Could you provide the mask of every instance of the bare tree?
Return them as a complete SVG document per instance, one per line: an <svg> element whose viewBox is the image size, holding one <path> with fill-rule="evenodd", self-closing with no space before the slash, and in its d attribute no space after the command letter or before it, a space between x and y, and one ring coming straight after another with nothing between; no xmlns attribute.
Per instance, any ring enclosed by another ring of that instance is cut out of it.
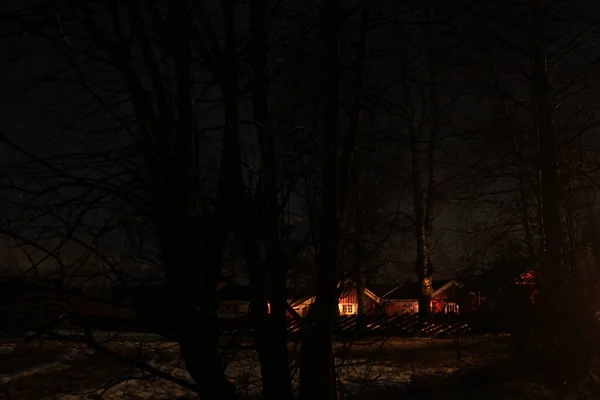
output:
<svg viewBox="0 0 600 400"><path fill-rule="evenodd" d="M339 71L339 42L341 10L339 0L330 0L325 3L326 26L324 39L325 75L325 97L323 103L323 185L321 225L321 239L317 264L317 293L313 312L314 324L302 343L304 358L302 368L301 398L306 399L312 398L335 399L337 395L332 337L338 301L337 288L340 276L340 271L338 247L339 243L340 215L339 193L340 189L339 170L339 115L338 111Z"/></svg>

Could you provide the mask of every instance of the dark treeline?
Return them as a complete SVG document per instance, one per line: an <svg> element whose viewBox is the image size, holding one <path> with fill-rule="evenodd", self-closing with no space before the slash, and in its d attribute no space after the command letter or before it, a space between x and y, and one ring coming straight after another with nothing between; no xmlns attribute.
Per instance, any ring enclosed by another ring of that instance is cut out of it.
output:
<svg viewBox="0 0 600 400"><path fill-rule="evenodd" d="M348 277L362 285L405 274L407 264L421 286L419 313L427 319L434 280L446 268L474 269L498 257L526 257L538 272L539 302L519 312L518 365L557 381L575 383L589 375L596 358L599 239L598 232L598 97L595 93L600 63L598 5L585 1L342 1L306 2L298 1L59 1L23 1L2 11L1 99L3 108L0 229L6 240L22 249L14 259L6 255L5 269L13 274L57 278L61 285L82 285L89 280L119 282L159 280L166 288L160 314L164 335L178 343L192 382L169 378L196 391L204 399L236 399L239 395L224 373L219 341L217 288L229 270L239 268L246 272L251 290L251 318L265 399L288 399L294 395L286 318L295 313L288 304L291 277L307 276L317 299L308 318L304 319L299 368L301 399L337 399L333 337L341 279ZM148 372L166 374L139 363Z"/></svg>

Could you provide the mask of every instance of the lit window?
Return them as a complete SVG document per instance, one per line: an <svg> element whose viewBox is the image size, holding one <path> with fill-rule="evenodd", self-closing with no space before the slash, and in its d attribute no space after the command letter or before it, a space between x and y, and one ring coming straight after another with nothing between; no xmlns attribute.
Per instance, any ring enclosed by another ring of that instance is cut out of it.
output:
<svg viewBox="0 0 600 400"><path fill-rule="evenodd" d="M355 314L357 308L355 304L341 304L340 307L340 313L343 315L348 315Z"/></svg>
<svg viewBox="0 0 600 400"><path fill-rule="evenodd" d="M448 303L445 307L445 313L448 314L458 314L459 312L459 308L458 304L454 303Z"/></svg>

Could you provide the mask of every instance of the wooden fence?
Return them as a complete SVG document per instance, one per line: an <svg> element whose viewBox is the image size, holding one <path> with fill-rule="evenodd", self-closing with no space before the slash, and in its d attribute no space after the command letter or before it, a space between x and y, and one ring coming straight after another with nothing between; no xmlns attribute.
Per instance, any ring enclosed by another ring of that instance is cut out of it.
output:
<svg viewBox="0 0 600 400"><path fill-rule="evenodd" d="M417 314L397 314L395 315L385 315L373 317L364 317L360 324L358 315L341 316L336 327L336 334L340 336L392 336L415 337L443 337L466 334L470 332L469 324L463 320L444 316L442 317L434 317L425 321L421 320ZM303 321L299 321L291 317L288 318L289 330L292 335L297 335L301 333Z"/></svg>

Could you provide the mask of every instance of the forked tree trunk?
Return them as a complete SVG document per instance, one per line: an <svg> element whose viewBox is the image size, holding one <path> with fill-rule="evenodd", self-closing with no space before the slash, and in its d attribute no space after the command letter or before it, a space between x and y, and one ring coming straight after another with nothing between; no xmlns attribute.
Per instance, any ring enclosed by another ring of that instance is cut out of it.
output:
<svg viewBox="0 0 600 400"><path fill-rule="evenodd" d="M166 39L173 53L177 85L177 120L168 125L170 110L159 108L161 124L156 128L147 125L143 128L158 129L157 151L158 157L151 165L152 182L150 191L161 250L161 258L165 267L165 276L168 292L164 312L168 329L178 343L186 367L196 385L198 394L204 399L236 399L235 387L225 377L218 342L217 307L217 286L222 248L221 237L214 242L207 240L206 227L199 226L200 218L196 172L195 123L194 94L189 43L189 32L185 29L187 18L183 2L175 2L170 5L167 18L170 35ZM137 108L139 121L147 121L148 108L140 103ZM128 81L137 98L143 97L135 83L135 77L130 77ZM197 250L204 249L204 255Z"/></svg>
<svg viewBox="0 0 600 400"><path fill-rule="evenodd" d="M237 398L234 386L225 378L218 342L218 330L216 292L216 274L212 274L210 269L216 270L217 265L206 264L212 260L198 259L197 242L185 238L183 233L189 233L193 237L193 229L185 229L183 224L169 225L159 227L163 261L167 270L166 274L168 293L168 297L164 302L167 327L173 338L179 345L185 366L196 385L196 390L202 399L225 399L232 400ZM201 304L201 310L197 307Z"/></svg>
<svg viewBox="0 0 600 400"><path fill-rule="evenodd" d="M258 1L251 6L253 34L252 43L254 52L252 61L253 73L252 93L253 97L253 108L263 160L262 186L258 192L264 197L258 202L250 202L245 191L241 173L241 154L239 140L237 53L233 0L226 0L222 6L226 30L225 54L226 58L226 80L223 84L226 100L226 122L230 156L228 161L230 165L221 168L231 168L235 171L232 178L231 202L234 204L250 280L251 294L251 320L259 360L263 386L263 395L266 400L285 399L291 397L291 391L288 368L285 286L285 269L280 263L278 217L279 213L274 141L268 119L268 84L266 66L266 41L267 5L266 1ZM264 256L259 249L264 242L266 249ZM268 312L268 300L271 300L271 316ZM260 210L256 204L263 206Z"/></svg>

